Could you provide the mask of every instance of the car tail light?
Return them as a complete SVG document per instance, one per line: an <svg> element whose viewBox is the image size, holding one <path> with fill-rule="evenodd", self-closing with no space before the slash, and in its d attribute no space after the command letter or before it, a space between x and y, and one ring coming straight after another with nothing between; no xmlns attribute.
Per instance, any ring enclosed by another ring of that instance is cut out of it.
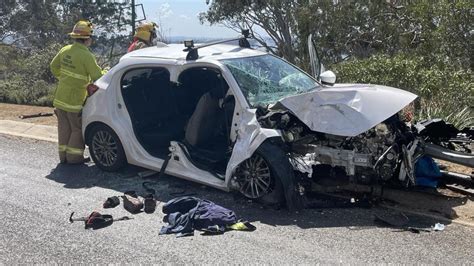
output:
<svg viewBox="0 0 474 266"><path fill-rule="evenodd" d="M93 84L89 84L86 89L87 89L88 96L92 96L99 88L99 87Z"/></svg>

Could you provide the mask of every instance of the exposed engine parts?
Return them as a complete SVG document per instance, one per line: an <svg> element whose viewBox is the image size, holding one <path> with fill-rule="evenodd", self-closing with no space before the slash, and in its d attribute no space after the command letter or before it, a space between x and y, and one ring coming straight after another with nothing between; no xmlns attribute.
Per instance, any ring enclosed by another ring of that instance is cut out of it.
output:
<svg viewBox="0 0 474 266"><path fill-rule="evenodd" d="M396 115L377 125L366 132L354 137L339 136L312 131L304 124L287 111L267 112L259 118L260 124L266 128L272 128L281 130L290 160L295 170L312 177L314 165L326 165L343 168L347 176L356 182L367 183L381 182L399 179L405 185L413 185L415 181L413 165L420 153L417 143L413 143L414 137L410 130L403 122L399 121Z"/></svg>

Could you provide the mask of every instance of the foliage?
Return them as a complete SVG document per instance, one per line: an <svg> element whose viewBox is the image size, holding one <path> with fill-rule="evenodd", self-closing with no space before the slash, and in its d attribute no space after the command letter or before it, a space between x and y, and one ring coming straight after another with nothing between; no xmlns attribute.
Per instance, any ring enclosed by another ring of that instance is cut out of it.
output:
<svg viewBox="0 0 474 266"><path fill-rule="evenodd" d="M373 56L367 59L355 59L339 64L333 65L332 68L337 74L338 82L363 83L368 83L385 85L399 88L410 91L421 97L417 103L417 108L416 112L418 119L429 118L442 118L447 120L458 126L474 126L473 112L474 94L473 72L469 69L456 68L451 64L447 64L443 62L433 63L433 58L428 58L417 56L400 54L393 57L385 55L379 55Z"/></svg>
<svg viewBox="0 0 474 266"><path fill-rule="evenodd" d="M257 40L275 54L281 55L290 62L295 62L306 69L308 60L306 48L306 38L312 33L327 64L337 63L347 57L366 58L372 55L381 53L392 55L399 53L414 53L425 56L436 54L443 56L449 61L465 68L473 67L474 63L474 31L472 27L474 12L474 2L470 0L443 0L425 1L391 0L380 1L362 0L272 0L268 1L254 0L214 0L206 13L201 14L201 22L219 23L233 29L249 28L255 35L260 27L268 34L278 49L272 49L265 39L257 35Z"/></svg>
<svg viewBox="0 0 474 266"><path fill-rule="evenodd" d="M259 0L241 0L237 1L231 0L214 0L206 13L200 14L201 22L208 22L212 24L220 23L239 32L243 29L249 29L252 34L258 42L272 52L281 56L287 60L294 63L296 59L296 52L293 46L296 39L295 26L297 22L296 13L291 11L296 9L298 0L269 0L265 1ZM263 37L258 34L258 29L263 29L277 46L275 50Z"/></svg>
<svg viewBox="0 0 474 266"><path fill-rule="evenodd" d="M49 63L62 46L71 41L67 34L71 31L75 22L81 19L89 19L94 25L94 41L91 48L98 56L98 63L103 66L112 64L117 60L115 55L120 55L126 48L130 36L125 31L130 16L125 2L98 1L74 1L52 0L42 1L20 0L4 0L0 6L0 102L9 102L13 103L47 105L51 104L56 81L52 76L49 69Z"/></svg>
<svg viewBox="0 0 474 266"><path fill-rule="evenodd" d="M49 63L56 53L60 48L60 45L55 44L34 52L24 52L14 61L14 65L9 65L10 71L4 71L5 78L0 83L0 102L16 103L21 104L51 105L52 101L52 96L55 86L55 80L49 70ZM15 69L15 71L11 71L11 69Z"/></svg>
<svg viewBox="0 0 474 266"><path fill-rule="evenodd" d="M129 13L125 3L119 3L108 1L95 1L93 4L89 1L72 1L54 0L42 1L20 0L4 0L4 4L0 6L0 42L9 44L24 49L41 49L52 43L60 43L64 44L69 38L67 33L71 32L73 25L80 19L88 19L95 25L94 34L97 37L102 37L115 38L121 36L125 27L129 22Z"/></svg>
<svg viewBox="0 0 474 266"><path fill-rule="evenodd" d="M347 57L366 58L374 54L381 54L394 55L398 53L410 53L427 57L437 55L452 63L465 68L473 67L474 46L473 42L474 34L472 24L474 13L474 2L470 0L461 0L455 1L445 0L423 1L394 0L386 1L366 1L347 0L343 1L323 0L308 1L303 7L298 9L298 34L302 39L312 34L321 50L326 64L336 63ZM298 49L302 60L307 61L305 48L303 41Z"/></svg>

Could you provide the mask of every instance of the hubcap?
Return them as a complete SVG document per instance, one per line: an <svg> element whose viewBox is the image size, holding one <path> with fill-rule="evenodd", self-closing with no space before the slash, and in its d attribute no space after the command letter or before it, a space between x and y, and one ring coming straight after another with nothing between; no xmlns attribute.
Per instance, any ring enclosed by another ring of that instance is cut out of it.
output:
<svg viewBox="0 0 474 266"><path fill-rule="evenodd" d="M258 154L254 154L253 156L242 163L238 168L235 175L240 186L240 192L245 196L249 198L256 199L261 197L265 195L270 191L272 182L270 169L266 161Z"/></svg>
<svg viewBox="0 0 474 266"><path fill-rule="evenodd" d="M100 164L107 166L112 166L116 162L117 158L117 143L114 138L109 132L100 130L93 136L92 143L92 148L96 157Z"/></svg>

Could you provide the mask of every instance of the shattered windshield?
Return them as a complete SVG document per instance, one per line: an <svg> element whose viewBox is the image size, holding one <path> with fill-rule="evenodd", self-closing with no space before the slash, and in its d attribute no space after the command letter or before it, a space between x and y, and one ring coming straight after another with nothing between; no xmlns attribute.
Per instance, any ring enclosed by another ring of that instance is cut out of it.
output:
<svg viewBox="0 0 474 266"><path fill-rule="evenodd" d="M279 99L313 90L318 84L310 76L283 60L271 55L264 55L260 56L220 60L230 71L234 77L248 101L252 107L260 106L264 106L275 103Z"/></svg>

